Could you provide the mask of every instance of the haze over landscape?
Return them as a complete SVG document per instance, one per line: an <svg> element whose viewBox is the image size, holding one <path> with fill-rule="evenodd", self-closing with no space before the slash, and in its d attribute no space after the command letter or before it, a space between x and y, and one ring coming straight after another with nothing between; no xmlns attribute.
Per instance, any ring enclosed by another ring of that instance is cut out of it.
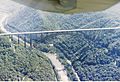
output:
<svg viewBox="0 0 120 82"><path fill-rule="evenodd" d="M16 81L14 80L21 81L54 81L58 80L65 81L120 81L120 41L119 43L120 37L120 29L115 30L115 29L111 30L109 29L107 30L100 30L73 32L52 33L30 34L25 34L9 36L0 36L0 71L0 80L5 81ZM21 3L14 0L2 0L0 3L0 23L1 27L0 31L5 33L28 32L45 31L64 30L80 29L103 28L113 28L120 27L120 2L102 11L98 11L94 12L94 10L90 12L82 12L69 14L44 11L38 9ZM29 47L32 46L32 49Z"/></svg>

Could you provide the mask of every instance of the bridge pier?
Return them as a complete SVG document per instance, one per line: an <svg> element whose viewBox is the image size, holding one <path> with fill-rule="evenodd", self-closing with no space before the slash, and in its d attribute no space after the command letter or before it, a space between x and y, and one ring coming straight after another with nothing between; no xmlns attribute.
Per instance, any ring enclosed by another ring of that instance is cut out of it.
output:
<svg viewBox="0 0 120 82"><path fill-rule="evenodd" d="M11 40L12 42L13 40L13 36L11 34L9 37Z"/></svg>
<svg viewBox="0 0 120 82"><path fill-rule="evenodd" d="M30 35L30 48L32 49L33 48L33 44L32 41L33 37L31 33Z"/></svg>
<svg viewBox="0 0 120 82"><path fill-rule="evenodd" d="M27 47L26 42L26 33L24 36L24 47L26 48Z"/></svg>
<svg viewBox="0 0 120 82"><path fill-rule="evenodd" d="M18 47L20 43L20 35L18 35Z"/></svg>

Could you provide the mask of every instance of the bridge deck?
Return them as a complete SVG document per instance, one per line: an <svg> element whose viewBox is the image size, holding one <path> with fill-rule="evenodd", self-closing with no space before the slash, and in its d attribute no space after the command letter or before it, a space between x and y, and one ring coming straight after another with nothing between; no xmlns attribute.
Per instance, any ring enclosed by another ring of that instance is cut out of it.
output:
<svg viewBox="0 0 120 82"><path fill-rule="evenodd" d="M69 32L73 32L86 31L95 31L108 30L115 30L120 29L120 27L112 27L110 28L96 28L82 29L78 29L64 30L53 30L47 31L43 31L29 32L22 32L10 33L11 32L7 33L1 33L0 36L11 35L17 35L22 34L20 35L29 34L38 34L51 33L58 33Z"/></svg>

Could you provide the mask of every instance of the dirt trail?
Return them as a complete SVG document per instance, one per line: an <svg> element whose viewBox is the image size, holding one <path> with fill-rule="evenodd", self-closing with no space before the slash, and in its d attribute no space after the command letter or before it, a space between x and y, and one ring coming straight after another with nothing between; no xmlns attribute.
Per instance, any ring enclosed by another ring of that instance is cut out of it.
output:
<svg viewBox="0 0 120 82"><path fill-rule="evenodd" d="M57 71L61 81L69 81L69 79L65 70L64 65L61 64L61 63L57 58L56 54L47 53L43 53L51 60L52 64L56 67L55 68Z"/></svg>

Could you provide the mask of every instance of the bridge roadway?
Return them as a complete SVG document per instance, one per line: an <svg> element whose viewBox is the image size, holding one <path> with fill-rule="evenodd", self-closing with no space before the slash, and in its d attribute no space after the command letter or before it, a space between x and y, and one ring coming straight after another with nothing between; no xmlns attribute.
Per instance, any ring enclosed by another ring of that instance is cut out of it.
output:
<svg viewBox="0 0 120 82"><path fill-rule="evenodd" d="M109 28L92 28L86 29L80 28L82 29L78 29L64 30L53 30L47 31L43 31L29 32L20 32L10 33L12 32L5 33L1 33L0 36L14 35L18 35L21 34L19 35L30 34L38 34L51 33L59 33L70 32L74 32L87 31L96 31L109 30L120 30L120 27L113 27Z"/></svg>

